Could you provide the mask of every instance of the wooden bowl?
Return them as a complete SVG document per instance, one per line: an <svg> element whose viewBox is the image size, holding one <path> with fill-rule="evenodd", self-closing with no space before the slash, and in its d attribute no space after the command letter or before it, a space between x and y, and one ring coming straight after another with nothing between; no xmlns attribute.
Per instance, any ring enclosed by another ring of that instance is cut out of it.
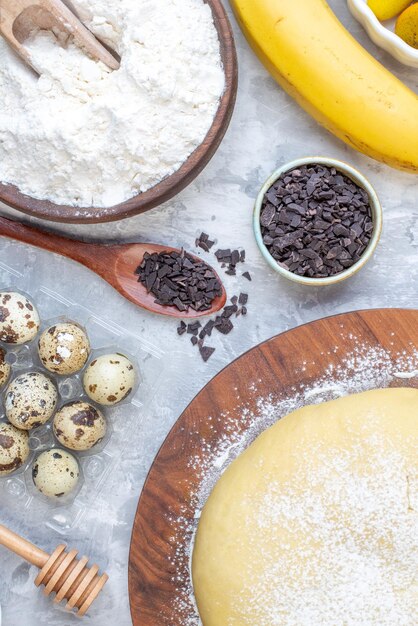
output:
<svg viewBox="0 0 418 626"><path fill-rule="evenodd" d="M38 218L52 221L78 224L85 223L99 223L120 220L145 212L167 201L184 189L206 166L218 148L230 122L235 104L238 79L238 65L233 35L230 23L220 0L204 0L211 8L220 43L220 50L225 76L225 90L221 98L217 113L205 138L177 171L147 191L119 204L107 208L77 207L56 204L52 202L33 198L20 192L16 185L0 184L0 201L19 211Z"/></svg>
<svg viewBox="0 0 418 626"><path fill-rule="evenodd" d="M272 394L273 399L291 398L307 389L318 389L318 381L329 379L329 392L333 387L329 372L334 372L336 380L347 375L347 382L333 388L355 391L354 379L358 365L367 354L383 356L369 365L384 386L418 386L418 377L395 378L388 384L382 382L388 378L384 371L415 370L417 359L414 351L418 341L418 310L378 309L342 314L309 323L281 334L255 347L229 365L205 386L178 419L157 455L147 478L139 501L132 534L129 563L129 595L133 626L194 626L198 623L193 601L189 554L198 520L200 494L205 474L220 474L223 468L218 455L222 454L225 463L231 461L239 448L230 449L227 442L248 440L246 433L251 426L253 437L266 428L263 420L254 428L254 415L259 415L258 401ZM373 376L364 383L364 389L374 387Z"/></svg>

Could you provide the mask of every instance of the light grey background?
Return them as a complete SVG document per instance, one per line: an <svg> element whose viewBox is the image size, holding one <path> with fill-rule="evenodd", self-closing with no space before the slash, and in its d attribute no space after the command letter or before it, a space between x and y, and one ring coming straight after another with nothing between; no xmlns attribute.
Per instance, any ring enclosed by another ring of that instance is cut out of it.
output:
<svg viewBox="0 0 418 626"><path fill-rule="evenodd" d="M153 458L171 426L199 390L221 369L242 353L263 340L296 325L325 316L355 309L382 307L416 307L418 303L418 274L416 261L418 242L417 178L388 168L351 150L321 128L276 85L250 50L233 20L240 63L240 82L238 100L232 123L220 150L201 176L177 198L145 215L118 223L94 226L49 226L86 239L152 241L191 248L196 235L205 230L223 247L246 247L247 269L253 274L252 284L243 279L228 279L227 286L230 296L244 289L250 293L248 318L239 320L233 333L225 338L216 336L211 343L217 347L216 355L204 365L186 337L177 338L174 321L147 314L125 301L99 278L74 263L41 251L27 250L26 257L36 280L62 293L71 294L94 310L154 343L166 352L165 383L142 417L145 427L132 436L132 449L125 454L117 470L107 484L98 506L88 512L83 527L67 538L69 544L85 548L110 572L111 581L88 623L97 626L131 625L127 587L127 569L130 534L140 490ZM252 207L257 190L274 168L292 158L314 154L342 158L357 167L368 176L381 199L384 210L384 232L377 254L364 271L344 284L326 289L300 288L281 279L267 268L255 245L251 225ZM71 625L76 619L52 608L33 587L34 568L30 569L17 558L0 549L0 600L3 606L3 626ZM349 14L344 0L332 0L330 4L355 36L393 71L416 91L418 72L400 65L372 45L360 27ZM17 517L0 508L0 519L50 550L59 542L59 538L42 527L24 528ZM0 240L0 259L12 265L23 255L23 246ZM3 207L3 212L21 216Z"/></svg>

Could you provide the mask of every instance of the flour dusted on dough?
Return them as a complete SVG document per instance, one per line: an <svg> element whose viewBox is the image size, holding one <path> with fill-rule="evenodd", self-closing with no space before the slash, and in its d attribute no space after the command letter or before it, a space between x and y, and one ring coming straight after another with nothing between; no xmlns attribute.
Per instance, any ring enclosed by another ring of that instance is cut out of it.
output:
<svg viewBox="0 0 418 626"><path fill-rule="evenodd" d="M258 437L252 445L230 465L215 487L202 512L193 554L193 576L197 601L204 626L415 626L418 622L418 426L417 422L418 390L410 388L376 390L297 410L282 419Z"/></svg>
<svg viewBox="0 0 418 626"><path fill-rule="evenodd" d="M280 524L289 542L277 550L261 550L255 544L248 549L264 561L261 571L248 587L236 597L236 609L244 614L243 624L262 626L331 626L338 624L359 626L414 626L418 617L417 595L414 586L418 562L418 514L414 504L418 495L416 476L408 476L408 467L401 455L389 450L386 443L376 435L362 441L350 455L337 450L327 452L326 458L317 458L313 467L307 464L306 474L310 473L307 489L285 490L273 481L261 498L254 503L252 514L260 530ZM364 456L367 452L369 466L366 471L347 469L365 463ZM258 614L260 597L264 606L262 618Z"/></svg>
<svg viewBox="0 0 418 626"><path fill-rule="evenodd" d="M115 72L89 58L71 42L66 49L59 46L51 33L43 31L36 34L26 43L41 74L39 80L10 49L0 37L0 181L17 185L21 191L37 198L78 206L106 207L128 199L150 188L178 169L204 138L212 123L224 88L224 75L221 63L218 38L210 8L200 0L73 0L72 4L88 27L122 56L121 69Z"/></svg>

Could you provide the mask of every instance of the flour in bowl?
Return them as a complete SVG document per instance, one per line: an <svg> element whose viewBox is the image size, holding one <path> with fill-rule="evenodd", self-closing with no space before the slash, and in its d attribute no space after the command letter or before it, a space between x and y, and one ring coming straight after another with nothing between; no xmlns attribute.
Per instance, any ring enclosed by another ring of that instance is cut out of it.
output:
<svg viewBox="0 0 418 626"><path fill-rule="evenodd" d="M24 193L36 198L79 207L107 207L129 199L149 189L180 168L206 135L214 119L224 87L225 79L221 61L219 42L210 7L201 0L75 0L71 2L88 29L121 55L121 68L115 72L88 57L71 42L63 49L49 31L38 31L25 43L41 75L39 79L19 58L0 37L0 181L16 185Z"/></svg>

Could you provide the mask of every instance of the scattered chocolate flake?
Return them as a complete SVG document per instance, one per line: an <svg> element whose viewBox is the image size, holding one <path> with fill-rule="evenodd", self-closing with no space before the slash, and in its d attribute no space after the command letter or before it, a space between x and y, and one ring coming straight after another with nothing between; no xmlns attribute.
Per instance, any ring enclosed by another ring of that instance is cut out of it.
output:
<svg viewBox="0 0 418 626"><path fill-rule="evenodd" d="M177 329L177 332L179 336L183 335L187 330L187 326L184 321L181 321L180 324Z"/></svg>
<svg viewBox="0 0 418 626"><path fill-rule="evenodd" d="M229 305L224 307L222 314L222 317L226 318L230 318L233 314L237 312L238 308L239 307L235 304L231 305Z"/></svg>
<svg viewBox="0 0 418 626"><path fill-rule="evenodd" d="M187 325L187 333L192 334L196 336L198 333L201 326L201 322L197 321Z"/></svg>
<svg viewBox="0 0 418 626"><path fill-rule="evenodd" d="M230 300L230 304L227 304L221 312L214 319L208 320L203 327L199 321L188 323L182 322L177 330L179 336L187 333L192 335L190 340L193 345L198 346L200 355L205 362L209 359L214 352L216 348L204 346L206 338L211 336L214 329L223 335L227 335L233 330L234 326L231 320L233 316L237 317L247 314L248 293L240 293L240 296L234 295ZM216 250L215 255L222 268L226 268L226 274L235 276L237 273L236 268L239 263L244 263L246 255L245 250L240 250L227 248ZM208 251L214 244L206 233L202 232L200 236L196 239L196 246ZM157 271L157 278L161 278L161 272L171 280L170 271L171 262L170 261L168 271L161 269ZM251 277L249 272L244 272L243 276L251 281ZM150 268L147 274L148 277L155 270L155 268ZM155 276L151 276L148 280L153 281ZM177 296L181 299L181 295Z"/></svg>
<svg viewBox="0 0 418 626"><path fill-rule="evenodd" d="M215 328L221 333L225 335L229 334L233 329L233 325L229 318L221 316L216 318L215 323Z"/></svg>
<svg viewBox="0 0 418 626"><path fill-rule="evenodd" d="M155 302L164 306L174 306L181 312L187 311L191 308L196 311L205 311L209 310L214 299L222 294L222 286L220 281L213 269L202 261L195 259L183 250L180 252L145 253L142 263L135 271L139 278L138 279L156 298Z"/></svg>
<svg viewBox="0 0 418 626"><path fill-rule="evenodd" d="M265 195L260 216L260 222L263 241L273 258L282 266L298 275L314 278L321 278L335 275L350 267L359 260L369 244L374 227L368 194L348 177L333 168L313 163L285 173L272 185Z"/></svg>
<svg viewBox="0 0 418 626"><path fill-rule="evenodd" d="M236 266L239 261L240 263L240 254L238 250L233 250L231 254L231 260L230 262L232 266Z"/></svg>
<svg viewBox="0 0 418 626"><path fill-rule="evenodd" d="M230 262L231 254L231 249L220 249L215 252L216 259L217 257L218 261L225 261L229 263Z"/></svg>
<svg viewBox="0 0 418 626"><path fill-rule="evenodd" d="M233 330L234 326L230 318L235 314L236 317L247 314L247 308L245 305L248 300L248 294L242 292L239 296L233 296L231 299L231 304L226 305L220 314L218 314L215 318L210 320L202 327L201 323L198 321L187 324L183 322L178 329L179 334L183 334L187 331L187 333L192 334L191 342L194 346L198 345L200 354L205 362L213 353L215 349L204 346L204 343L207 336L211 336L213 329L224 335L228 334ZM243 306L239 308L238 303ZM179 331L181 328L181 333Z"/></svg>
<svg viewBox="0 0 418 626"><path fill-rule="evenodd" d="M198 242L198 247L199 247L205 251L205 252L209 252L209 247L205 242L201 241Z"/></svg>
<svg viewBox="0 0 418 626"><path fill-rule="evenodd" d="M245 250L240 251L235 249L236 250L226 249L220 249L215 252L215 255L220 263L222 268L228 267L225 273L228 275L235 276L236 274L236 268L237 264L245 262Z"/></svg>
<svg viewBox="0 0 418 626"><path fill-rule="evenodd" d="M215 242L210 240L208 234L203 232L202 231L201 235L197 238L195 243L196 247L200 247L202 249L206 252L209 252L210 250L213 246Z"/></svg>
<svg viewBox="0 0 418 626"><path fill-rule="evenodd" d="M246 278L248 281L252 281L252 279L250 273L247 271L243 273L242 276Z"/></svg>
<svg viewBox="0 0 418 626"><path fill-rule="evenodd" d="M206 336L211 336L212 331L214 327L215 323L213 320L209 320L204 327L202 331Z"/></svg>
<svg viewBox="0 0 418 626"><path fill-rule="evenodd" d="M215 348L207 346L199 346L199 351L202 358L204 362L207 362L208 360L212 355L215 351Z"/></svg>

